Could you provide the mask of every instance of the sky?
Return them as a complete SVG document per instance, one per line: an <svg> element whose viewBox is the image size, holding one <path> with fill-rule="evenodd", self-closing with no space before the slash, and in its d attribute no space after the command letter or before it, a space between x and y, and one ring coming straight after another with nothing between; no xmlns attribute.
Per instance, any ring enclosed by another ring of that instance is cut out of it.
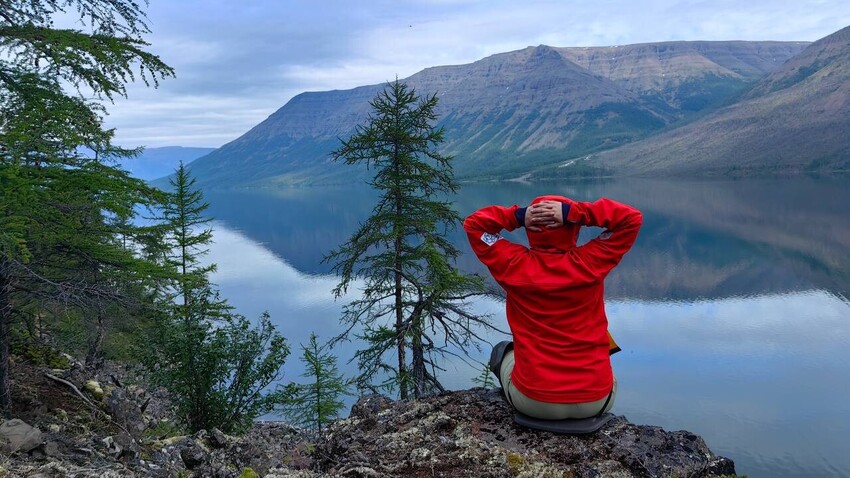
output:
<svg viewBox="0 0 850 478"><path fill-rule="evenodd" d="M175 69L177 77L164 79L156 89L140 83L128 86L128 96L107 105L106 127L116 128L116 143L128 147L196 146L216 148L239 137L302 92L345 89L403 79L427 67L470 63L488 56L542 44L559 47L621 45L651 42L689 40L814 41L850 25L850 0L515 0L151 0L146 10L152 32L144 37L151 51Z"/></svg>

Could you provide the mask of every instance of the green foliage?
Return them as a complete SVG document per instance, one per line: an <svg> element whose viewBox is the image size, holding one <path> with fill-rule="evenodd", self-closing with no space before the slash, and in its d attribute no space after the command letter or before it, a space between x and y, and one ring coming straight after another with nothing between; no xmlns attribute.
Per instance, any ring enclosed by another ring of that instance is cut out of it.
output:
<svg viewBox="0 0 850 478"><path fill-rule="evenodd" d="M312 380L308 383L290 386L290 394L288 406L283 410L294 424L309 427L321 432L324 425L339 417L339 412L344 408L344 403L341 398L345 395L349 395L350 382L344 379L337 369L336 358L318 344L316 335L312 332L308 346L301 344L302 352L301 360L305 366L305 370L302 376Z"/></svg>
<svg viewBox="0 0 850 478"><path fill-rule="evenodd" d="M194 189L194 180L181 163L172 181L174 190L163 210L164 234L163 239L164 249L156 252L173 272L170 286L163 291L164 306L153 339L155 344L147 361L152 371L152 379L170 391L179 414L191 432L216 427L226 432L240 432L246 430L257 416L267 413L286 401L286 392L280 385L269 389L280 377L281 369L289 352L285 339L277 333L268 315L264 314L254 327L245 317L234 313L209 282L208 274L216 269L214 265L204 265L202 260L213 237L204 213L208 206L199 190Z"/></svg>
<svg viewBox="0 0 850 478"><path fill-rule="evenodd" d="M471 379L473 382L484 388L493 388L497 387L497 383L494 379L492 373L487 365L484 365L481 373L477 376Z"/></svg>
<svg viewBox="0 0 850 478"><path fill-rule="evenodd" d="M207 319L185 322L180 318L162 327L153 367L152 378L171 392L176 409L190 431L218 428L228 433L239 433L248 429L256 417L270 412L288 401L285 388L279 385L269 389L281 376L281 369L289 352L285 339L277 333L268 316L263 315L254 327L248 319L238 315L227 315L215 321Z"/></svg>
<svg viewBox="0 0 850 478"><path fill-rule="evenodd" d="M13 332L11 343L12 352L36 365L54 369L61 369L66 370L71 368L71 363L65 355L48 344L42 343L36 340L25 330L16 329Z"/></svg>
<svg viewBox="0 0 850 478"><path fill-rule="evenodd" d="M154 55L143 50L149 45L141 37L149 31L143 10L138 3L128 0L10 0L4 4L0 31L3 47L9 56L0 62L0 81L9 84L25 68L43 77L60 78L77 87L84 87L110 98L115 94L125 94L125 84L139 77L146 83L156 84L159 78L173 75L173 70ZM69 14L79 17L78 25L88 26L89 30L55 29L53 17Z"/></svg>
<svg viewBox="0 0 850 478"><path fill-rule="evenodd" d="M355 278L363 279L362 295L345 307L343 319L351 328L362 327L361 338L367 341L367 348L356 354L361 371L357 384L362 388L375 388L374 382L380 374L390 378L377 386L397 387L403 400L411 391L418 397L443 389L436 377L435 354L453 353L476 345L475 327L489 327L487 320L467 313L463 300L481 290L481 280L460 274L451 264L459 253L446 234L459 223L460 217L453 209L450 197L457 189L451 165L452 158L438 153L435 148L443 141L443 130L431 127L436 120L435 108L438 102L436 95L420 98L406 84L395 80L371 101L372 112L364 124L333 153L333 157L350 165L364 165L374 174L369 184L381 194L371 214L348 241L325 257L340 275L340 282L334 290L336 297L342 296ZM394 348L396 361L392 365L384 358ZM442 337L442 345L434 338Z"/></svg>
<svg viewBox="0 0 850 478"><path fill-rule="evenodd" d="M112 145L114 131L102 128L102 115L106 112L101 102L125 93L125 83L139 77L150 84L173 74L172 69L146 50L142 35L148 32L140 6L131 0L12 0L4 2L0 19L0 339L0 413L9 414L8 347L9 331L14 321L24 321L36 316L45 318L45 329L53 328L68 309L86 319L87 363L97 357L113 317L129 317L128 310L144 303L139 284L156 268L132 253L143 229L131 225L139 206L150 205L158 199L155 191L110 164L114 159L133 156L137 151ZM55 16L75 17L88 31L54 28Z"/></svg>
<svg viewBox="0 0 850 478"><path fill-rule="evenodd" d="M208 252L207 247L212 240L212 230L209 226L210 218L203 216L210 205L204 201L201 191L195 188L195 180L181 162L170 182L173 190L163 208L162 217L169 232L164 243L167 250L162 251L166 265L177 273L174 289L177 297L181 302L178 313L184 316L185 320L190 320L191 309L194 298L192 294L202 294L208 299L213 295L209 290L208 274L216 270L215 264L203 265L201 260ZM207 314L220 315L227 307L222 302L208 303Z"/></svg>

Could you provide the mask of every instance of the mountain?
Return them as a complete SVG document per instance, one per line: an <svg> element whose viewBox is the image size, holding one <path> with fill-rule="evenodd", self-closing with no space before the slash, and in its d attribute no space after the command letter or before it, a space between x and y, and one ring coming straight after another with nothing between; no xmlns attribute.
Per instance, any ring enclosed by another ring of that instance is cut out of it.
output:
<svg viewBox="0 0 850 478"><path fill-rule="evenodd" d="M696 174L741 175L756 173L788 173L850 171L850 26L814 43L745 90L734 103L686 125L622 147L591 156L588 161L574 161L585 169L589 165L607 168L618 174L649 174L690 175Z"/></svg>
<svg viewBox="0 0 850 478"><path fill-rule="evenodd" d="M808 45L801 42L670 42L611 47L583 48L555 48L543 45L491 56L470 64L428 68L404 80L421 95L436 93L439 97L439 123L446 131L442 152L456 156L455 171L458 178L509 177L523 175L530 170L627 144L717 108L768 72L774 70ZM350 181L356 170L331 163L329 153L339 145L339 138L348 136L368 118L370 100L386 85L370 85L343 91L300 93L272 115L240 137L192 164L191 170L204 186L269 185L311 182Z"/></svg>
<svg viewBox="0 0 850 478"><path fill-rule="evenodd" d="M172 174L180 162L187 164L215 150L215 148L189 147L172 146L170 147L146 148L138 157L121 160L121 167L129 171L133 177L148 181Z"/></svg>

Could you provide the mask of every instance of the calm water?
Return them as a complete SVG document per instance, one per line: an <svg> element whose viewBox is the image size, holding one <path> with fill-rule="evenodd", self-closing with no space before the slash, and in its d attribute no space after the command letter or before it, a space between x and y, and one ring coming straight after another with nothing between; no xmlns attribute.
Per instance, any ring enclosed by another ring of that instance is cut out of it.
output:
<svg viewBox="0 0 850 478"><path fill-rule="evenodd" d="M500 183L465 185L457 197L456 208L462 216L486 204L525 204L538 194L560 194L587 201L606 195L641 208L646 222L633 249L607 280L607 307L611 329L624 351L612 359L620 385L615 411L635 423L690 430L703 436L714 451L735 460L739 474L757 477L850 477L850 454L846 453L850 432L850 347L850 178L746 181L672 181L630 180L577 184L560 183L540 184ZM321 257L345 240L370 212L376 195L366 188L336 189L306 188L267 193L208 193L212 214L217 220L212 258L220 267L215 279L224 294L241 313L253 318L266 309L295 349L285 368L288 380L299 380L298 343L305 343L312 330L325 340L341 329L337 323L345 300L334 301L329 290L337 283ZM455 360L441 377L448 388L468 388L482 368ZM494 324L506 329L501 303L483 299L474 304L474 311L493 314ZM470 272L484 272L458 230L455 239L464 252L458 266ZM353 374L352 364L346 364L358 344L343 344L335 349L343 370ZM490 351L486 347L472 359L483 362ZM489 334L494 343L504 337Z"/></svg>

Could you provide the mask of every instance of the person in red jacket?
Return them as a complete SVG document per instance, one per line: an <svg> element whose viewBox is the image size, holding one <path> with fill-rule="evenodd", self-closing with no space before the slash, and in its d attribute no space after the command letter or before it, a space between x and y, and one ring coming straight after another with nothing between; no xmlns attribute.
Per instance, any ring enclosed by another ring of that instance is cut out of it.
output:
<svg viewBox="0 0 850 478"><path fill-rule="evenodd" d="M529 207L491 205L478 210L465 219L463 226L473 250L506 292L506 315L513 337L512 350L504 343L494 348L495 368L507 400L520 412L535 418L555 420L598 416L613 407L616 385L610 362L608 324L603 301L605 277L620 261L636 240L642 221L642 214L633 207L605 198L590 203L577 201L561 196L540 196ZM510 241L499 235L502 230L510 231L525 226L530 248ZM606 228L601 234L582 246L576 246L581 226L594 226Z"/></svg>

